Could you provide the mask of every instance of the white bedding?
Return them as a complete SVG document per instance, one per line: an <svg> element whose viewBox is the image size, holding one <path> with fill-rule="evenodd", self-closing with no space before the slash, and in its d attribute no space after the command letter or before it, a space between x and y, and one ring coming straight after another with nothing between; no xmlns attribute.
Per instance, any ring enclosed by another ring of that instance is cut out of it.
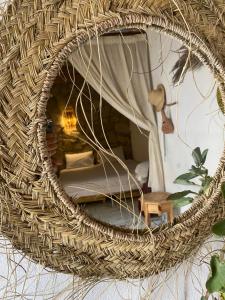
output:
<svg viewBox="0 0 225 300"><path fill-rule="evenodd" d="M116 169L115 171L109 163L104 164L105 168L105 172L102 164L101 164L88 167L72 169L65 169L60 172L60 180L67 194L72 197L77 196L77 197L97 195L104 194L113 194L137 189L138 187L137 183L135 183L131 176L128 176L128 172L117 162L113 162L113 164ZM125 163L129 170L132 175L134 176L137 163L133 160L126 160ZM116 170L118 173L117 175Z"/></svg>

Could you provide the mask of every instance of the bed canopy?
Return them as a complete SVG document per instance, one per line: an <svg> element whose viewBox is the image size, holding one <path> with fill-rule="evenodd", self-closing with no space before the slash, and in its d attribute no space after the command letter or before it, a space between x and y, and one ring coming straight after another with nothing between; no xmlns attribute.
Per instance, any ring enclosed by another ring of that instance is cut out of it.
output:
<svg viewBox="0 0 225 300"><path fill-rule="evenodd" d="M117 35L109 36L102 36L85 44L69 56L69 60L72 64L92 87L111 105L117 110L137 125L140 129L148 132L149 158L149 174L148 185L154 191L164 191L164 179L162 162L156 120L152 105L148 102L148 95L151 88L151 74L148 41L148 34L135 34L126 36Z"/></svg>

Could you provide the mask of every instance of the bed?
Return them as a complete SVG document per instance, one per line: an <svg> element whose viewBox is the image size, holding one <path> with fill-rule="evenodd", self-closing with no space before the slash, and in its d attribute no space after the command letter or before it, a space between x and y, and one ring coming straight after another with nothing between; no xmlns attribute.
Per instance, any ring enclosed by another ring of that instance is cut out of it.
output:
<svg viewBox="0 0 225 300"><path fill-rule="evenodd" d="M140 195L139 188L138 184L128 174L127 170L119 163L117 161L113 161L113 163L108 162L90 166L78 168L73 168L61 170L60 175L60 180L66 192L71 198L75 199L76 203L88 202L97 201L104 201L108 197L113 197L120 196L120 199L128 198L132 197L136 197ZM125 160L124 162L128 169L131 174L135 177L135 169L137 165L137 162L133 160Z"/></svg>

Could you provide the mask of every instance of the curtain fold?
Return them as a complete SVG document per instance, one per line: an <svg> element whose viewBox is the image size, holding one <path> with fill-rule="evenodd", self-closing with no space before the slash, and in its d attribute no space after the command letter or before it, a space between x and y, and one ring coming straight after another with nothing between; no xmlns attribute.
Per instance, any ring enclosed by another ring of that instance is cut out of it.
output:
<svg viewBox="0 0 225 300"><path fill-rule="evenodd" d="M148 43L144 34L139 34L130 36L109 36L99 37L98 40L92 40L81 47L69 56L69 61L73 66L84 78L108 103L142 129L146 130L149 134L149 180L148 185L151 186L153 191L164 191L164 178L163 167L160 148L156 120L152 106L148 100L148 94L151 88L151 80Z"/></svg>

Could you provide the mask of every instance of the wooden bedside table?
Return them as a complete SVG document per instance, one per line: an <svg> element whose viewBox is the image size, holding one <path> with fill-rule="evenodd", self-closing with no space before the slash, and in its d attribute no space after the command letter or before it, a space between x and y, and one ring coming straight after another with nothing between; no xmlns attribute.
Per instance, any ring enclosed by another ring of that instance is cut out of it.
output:
<svg viewBox="0 0 225 300"><path fill-rule="evenodd" d="M169 221L172 222L174 217L173 214L173 205L172 201L166 199L171 194L164 192L153 192L151 193L143 194L143 197L140 197L139 200L141 204L141 209L144 213L145 219L145 224L147 225L151 224L149 216L151 214L156 214L160 216L162 215L162 213L166 212L168 217Z"/></svg>

